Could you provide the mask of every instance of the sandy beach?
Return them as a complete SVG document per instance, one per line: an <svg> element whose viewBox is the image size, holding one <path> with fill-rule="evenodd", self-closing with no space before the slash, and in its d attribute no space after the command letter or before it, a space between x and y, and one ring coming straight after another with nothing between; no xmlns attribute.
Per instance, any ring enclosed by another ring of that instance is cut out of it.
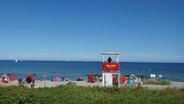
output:
<svg viewBox="0 0 184 104"><path fill-rule="evenodd" d="M42 80L37 80L36 79L34 88L38 88L51 87L55 87L61 85L73 84L79 86L88 87L92 87L97 86L102 87L102 82L89 83L86 81L69 81L57 82L53 82L49 80L41 81ZM145 87L149 89L156 89L160 90L169 88L172 89L179 89L184 88L184 82L171 82L171 85L152 85L142 84L141 87ZM21 85L18 82L18 80L14 80L16 81L12 81L8 83L4 83L0 82L0 86L11 86L15 85L16 86ZM29 88L31 88L31 85L29 84L22 84L25 86ZM125 85L121 85L121 87L125 87Z"/></svg>

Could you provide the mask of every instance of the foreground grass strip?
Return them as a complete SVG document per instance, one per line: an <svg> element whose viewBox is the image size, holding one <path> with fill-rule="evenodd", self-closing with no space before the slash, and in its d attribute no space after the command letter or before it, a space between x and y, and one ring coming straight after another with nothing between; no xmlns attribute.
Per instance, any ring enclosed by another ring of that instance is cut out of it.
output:
<svg viewBox="0 0 184 104"><path fill-rule="evenodd" d="M0 104L115 104L113 103L120 104L184 104L184 89L178 90L167 89L163 90L151 90L144 88L125 87L123 88L110 88L90 87L82 87L70 85L66 85L64 86L60 86L52 88L46 88L32 89L26 88L22 86L16 86L0 87Z"/></svg>

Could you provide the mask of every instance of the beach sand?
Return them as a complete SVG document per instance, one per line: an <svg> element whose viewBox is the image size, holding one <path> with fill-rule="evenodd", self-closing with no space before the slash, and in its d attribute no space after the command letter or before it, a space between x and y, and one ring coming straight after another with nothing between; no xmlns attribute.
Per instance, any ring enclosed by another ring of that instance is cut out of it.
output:
<svg viewBox="0 0 184 104"><path fill-rule="evenodd" d="M49 80L42 81L38 80L37 81L36 79L34 88L38 88L51 87L55 87L61 85L73 84L78 86L91 87L97 86L102 87L102 82L88 83L86 82L88 81L69 81L57 82L53 82ZM144 84L140 86L145 87L149 89L156 89L160 90L169 88L172 89L179 89L184 88L184 82L171 82L171 85L144 85ZM17 86L19 85L18 80L14 80L16 81L12 81L8 83L4 83L0 82L0 86L10 86L14 85ZM22 84L25 86L29 88L31 88L31 85L29 84Z"/></svg>

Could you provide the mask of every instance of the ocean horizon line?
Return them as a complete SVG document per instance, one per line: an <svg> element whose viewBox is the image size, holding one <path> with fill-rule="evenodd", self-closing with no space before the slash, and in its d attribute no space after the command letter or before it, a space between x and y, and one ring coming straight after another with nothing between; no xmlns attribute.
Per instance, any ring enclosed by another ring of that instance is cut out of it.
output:
<svg viewBox="0 0 184 104"><path fill-rule="evenodd" d="M95 60L39 60L35 59L33 60L29 59L31 60L27 59L25 60L17 60L19 62L26 62L24 61L31 62L101 62L103 61ZM180 64L184 64L184 62L166 62L152 61L120 61L120 63L174 63L172 64L176 63ZM16 61L12 59L11 59L0 59L0 61Z"/></svg>

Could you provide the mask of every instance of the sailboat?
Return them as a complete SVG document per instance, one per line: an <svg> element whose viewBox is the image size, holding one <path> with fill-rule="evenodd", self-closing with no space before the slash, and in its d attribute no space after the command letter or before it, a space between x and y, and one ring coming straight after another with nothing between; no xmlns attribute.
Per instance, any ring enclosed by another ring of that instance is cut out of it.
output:
<svg viewBox="0 0 184 104"><path fill-rule="evenodd" d="M18 59L15 59L15 63L19 62L18 61Z"/></svg>

